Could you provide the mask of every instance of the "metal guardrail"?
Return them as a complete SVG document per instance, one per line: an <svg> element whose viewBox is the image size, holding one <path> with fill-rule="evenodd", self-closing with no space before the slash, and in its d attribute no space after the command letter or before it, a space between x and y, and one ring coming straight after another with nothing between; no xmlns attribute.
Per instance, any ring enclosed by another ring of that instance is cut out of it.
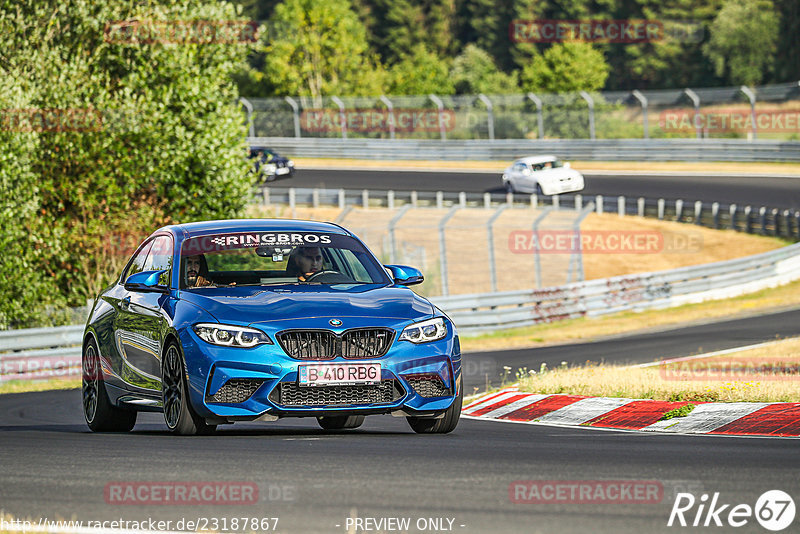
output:
<svg viewBox="0 0 800 534"><path fill-rule="evenodd" d="M534 290L430 298L432 302L447 312L463 333L476 333L531 325L578 317L597 316L629 310L637 311L663 308L735 296L779 285L800 279L800 243L757 255L726 261L665 271L620 276Z"/></svg>
<svg viewBox="0 0 800 534"><path fill-rule="evenodd" d="M510 160L537 153L553 153L564 159L639 161L800 161L800 141L785 141L718 139L631 139L588 140L584 139L528 140L442 140L299 138L283 137L252 137L247 140L251 146L268 146L285 155L316 158L348 158L384 160Z"/></svg>
<svg viewBox="0 0 800 534"><path fill-rule="evenodd" d="M84 329L84 325L71 325L73 326L53 327L0 331L0 381L41 379L58 377L79 376L81 369L81 342Z"/></svg>

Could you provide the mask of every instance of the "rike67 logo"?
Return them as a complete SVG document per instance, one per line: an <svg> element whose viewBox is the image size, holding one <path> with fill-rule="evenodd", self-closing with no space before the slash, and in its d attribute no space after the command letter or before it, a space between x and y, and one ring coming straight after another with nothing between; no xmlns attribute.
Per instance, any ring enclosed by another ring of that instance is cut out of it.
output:
<svg viewBox="0 0 800 534"><path fill-rule="evenodd" d="M760 495L754 506L745 503L733 505L720 501L720 492L714 492L709 501L709 495L704 493L697 500L692 493L678 493L668 520L667 526L696 527L729 527L738 528L752 523L753 518L764 528L771 531L782 531L793 523L796 511L794 502L791 496L780 490L770 490Z"/></svg>

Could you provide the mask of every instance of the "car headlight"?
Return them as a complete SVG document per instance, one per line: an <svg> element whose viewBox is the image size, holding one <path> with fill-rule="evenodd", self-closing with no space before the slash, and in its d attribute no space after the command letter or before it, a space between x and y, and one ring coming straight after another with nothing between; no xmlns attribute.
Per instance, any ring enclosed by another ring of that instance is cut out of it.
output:
<svg viewBox="0 0 800 534"><path fill-rule="evenodd" d="M277 165L273 164L268 164L264 166L265 171L268 173L274 173L277 169Z"/></svg>
<svg viewBox="0 0 800 534"><path fill-rule="evenodd" d="M415 323L406 327L400 335L399 340L407 340L416 343L426 343L444 338L447 334L447 328L443 318L437 318Z"/></svg>
<svg viewBox="0 0 800 534"><path fill-rule="evenodd" d="M210 323L201 323L193 326L195 333L203 340L211 344L225 346L249 348L261 344L272 344L272 342L266 334L256 329L231 325L216 324Z"/></svg>

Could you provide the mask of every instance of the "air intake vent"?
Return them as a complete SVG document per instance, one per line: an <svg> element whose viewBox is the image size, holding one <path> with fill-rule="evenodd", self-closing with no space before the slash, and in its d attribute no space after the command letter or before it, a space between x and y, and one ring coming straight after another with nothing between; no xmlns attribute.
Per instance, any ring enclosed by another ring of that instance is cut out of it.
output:
<svg viewBox="0 0 800 534"><path fill-rule="evenodd" d="M303 360L329 360L339 356L349 359L360 359L381 357L387 353L394 339L394 331L387 328L360 328L345 331L340 337L330 330L287 330L278 334L277 339L286 353L293 358Z"/></svg>
<svg viewBox="0 0 800 534"><path fill-rule="evenodd" d="M451 395L450 389L446 386L438 375L434 374L424 374L404 377L416 393L425 398L447 396Z"/></svg>
<svg viewBox="0 0 800 534"><path fill-rule="evenodd" d="M316 387L301 387L293 382L282 382L270 395L270 399L278 405L295 407L302 406L333 406L372 405L390 404L402 398L405 392L396 380L387 379L376 385L320 386Z"/></svg>
<svg viewBox="0 0 800 534"><path fill-rule="evenodd" d="M219 389L215 395L206 398L206 402L225 403L242 403L249 399L261 385L265 381L261 379L249 379L241 378L239 379L230 379Z"/></svg>

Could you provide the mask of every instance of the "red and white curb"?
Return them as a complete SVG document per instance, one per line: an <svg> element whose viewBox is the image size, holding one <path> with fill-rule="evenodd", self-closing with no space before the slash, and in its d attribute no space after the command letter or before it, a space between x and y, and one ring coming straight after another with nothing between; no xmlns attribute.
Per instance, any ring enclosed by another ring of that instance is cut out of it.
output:
<svg viewBox="0 0 800 534"><path fill-rule="evenodd" d="M535 423L612 429L675 433L795 437L800 436L800 403L697 403L693 411L687 416L660 420L665 413L690 403L683 401L678 402L552 394L548 395L519 392L515 387L510 387L476 399L463 408L462 415L467 418L512 422Z"/></svg>

